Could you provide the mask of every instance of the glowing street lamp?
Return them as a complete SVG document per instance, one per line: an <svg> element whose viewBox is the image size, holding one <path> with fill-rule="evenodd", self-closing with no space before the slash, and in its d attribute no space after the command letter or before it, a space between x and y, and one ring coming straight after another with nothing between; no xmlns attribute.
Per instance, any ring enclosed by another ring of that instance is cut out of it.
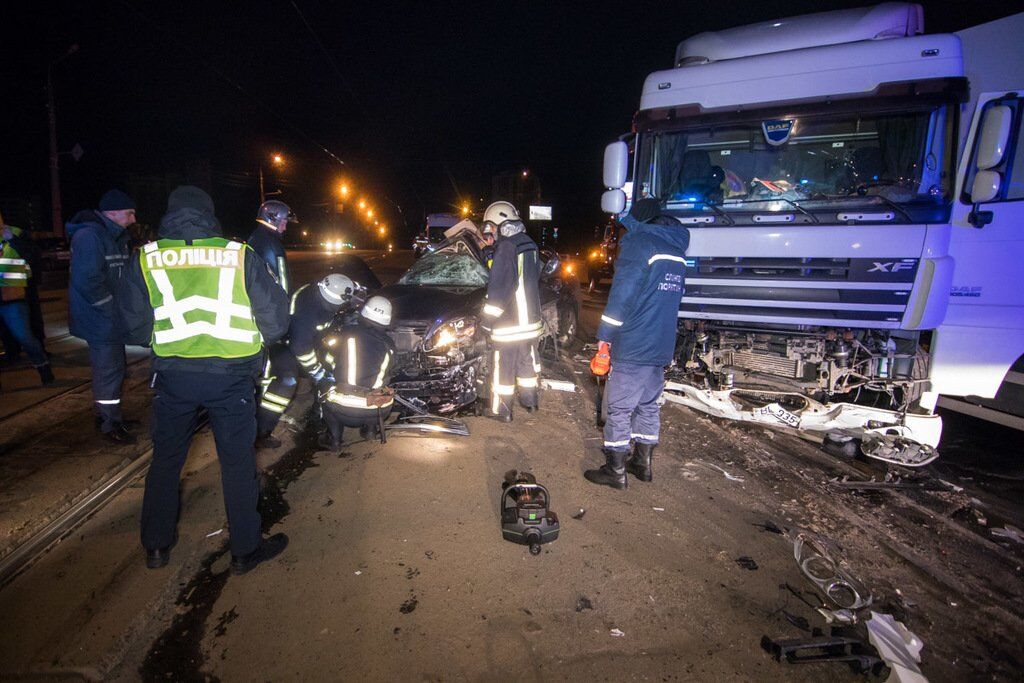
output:
<svg viewBox="0 0 1024 683"><path fill-rule="evenodd" d="M276 165L282 165L284 162L284 157L278 153L274 153L271 158L272 162Z"/></svg>
<svg viewBox="0 0 1024 683"><path fill-rule="evenodd" d="M343 183L342 183L340 187L340 193L343 197L347 197L349 193L349 188L347 184Z"/></svg>
<svg viewBox="0 0 1024 683"><path fill-rule="evenodd" d="M468 204L464 204L461 209L462 213L464 217L469 215L470 211L470 208Z"/></svg>
<svg viewBox="0 0 1024 683"><path fill-rule="evenodd" d="M367 214L368 218L372 218L374 214L374 211L371 209L367 209Z"/></svg>
<svg viewBox="0 0 1024 683"><path fill-rule="evenodd" d="M358 207L361 209L365 209L366 207L366 201L361 199L358 204Z"/></svg>

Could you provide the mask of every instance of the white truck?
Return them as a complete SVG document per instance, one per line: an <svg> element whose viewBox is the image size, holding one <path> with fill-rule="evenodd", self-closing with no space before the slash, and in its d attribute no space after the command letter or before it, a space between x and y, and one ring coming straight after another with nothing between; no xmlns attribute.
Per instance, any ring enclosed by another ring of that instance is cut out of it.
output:
<svg viewBox="0 0 1024 683"><path fill-rule="evenodd" d="M667 214L691 231L686 289L681 301L677 364L669 372L665 397L718 416L821 432L838 441L857 439L866 455L907 465L923 465L935 458L942 422L934 410L940 397L1008 398L1024 414L1008 384L1020 384L1024 342L1024 75L1024 13L954 34L924 35L921 5L895 2L872 7L815 14L697 35L678 44L674 68L647 76L633 133L608 146L605 153L603 211L619 215L640 198L658 198Z"/></svg>

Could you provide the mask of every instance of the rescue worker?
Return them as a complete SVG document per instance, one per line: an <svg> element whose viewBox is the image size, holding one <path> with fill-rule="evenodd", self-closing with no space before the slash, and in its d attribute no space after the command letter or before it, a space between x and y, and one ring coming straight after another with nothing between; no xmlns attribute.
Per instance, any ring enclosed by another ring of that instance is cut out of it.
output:
<svg viewBox="0 0 1024 683"><path fill-rule="evenodd" d="M493 262L493 256L495 247L496 235L496 229L493 223L487 223L482 226L481 231L484 239L485 245L481 251L485 263L488 269L492 268Z"/></svg>
<svg viewBox="0 0 1024 683"><path fill-rule="evenodd" d="M269 200L260 205L256 219L257 225L248 239L248 245L265 261L287 295L290 281L285 249L281 240L289 222L294 222L296 218L287 204L277 200ZM267 398L266 393L271 384L277 385L295 375L294 357L283 340L279 344L269 345L261 383L261 407L264 415L281 406L281 399L285 400L284 409L291 398L279 394ZM282 442L271 435L276 418L268 431L259 430L256 444L257 448L279 448ZM262 423L267 424L270 419L265 419Z"/></svg>
<svg viewBox="0 0 1024 683"><path fill-rule="evenodd" d="M20 228L6 225L0 214L0 318L9 334L26 353L37 371L44 386L54 383L54 375L43 345L32 332L31 315L28 301L30 284L34 274L29 262L35 254L35 245ZM12 349L7 348L6 352L11 353Z"/></svg>
<svg viewBox="0 0 1024 683"><path fill-rule="evenodd" d="M289 289L290 282L285 249L282 242L288 223L298 221L289 206L283 202L276 200L270 200L264 202L259 208L256 220L257 225L248 239L248 246L267 263L276 278L286 293Z"/></svg>
<svg viewBox="0 0 1024 683"><path fill-rule="evenodd" d="M323 396L324 418L327 424L330 450L338 450L342 447L344 427L358 428L364 438L374 433L381 421L389 415L393 405L393 399L386 399L381 406L372 405L368 400L368 393L386 387L391 377L395 346L386 331L392 320L392 306L389 300L381 296L371 296L363 306L358 323L346 326L325 340L326 352L324 360L334 377L334 383Z"/></svg>
<svg viewBox="0 0 1024 683"><path fill-rule="evenodd" d="M130 256L128 227L135 222L135 203L128 195L116 188L102 195L97 211L89 210L80 211L68 222L66 228L71 246L69 297L69 333L88 342L97 429L108 439L116 443L134 443L135 437L124 422L121 407L122 389L126 366L124 330L118 311L118 293L124 269Z"/></svg>
<svg viewBox="0 0 1024 683"><path fill-rule="evenodd" d="M121 304L130 343L153 346L153 456L146 479L141 519L141 542L146 551L147 568L165 567L176 538L180 475L201 408L206 410L215 438L230 534L231 573L243 574L280 553L289 542L284 533L262 538L254 444L256 433L255 389L265 345L281 338L288 328L288 299L263 261L246 245L223 238L211 198L199 188L181 185L170 194L167 212L160 222L159 239L144 246L126 274Z"/></svg>
<svg viewBox="0 0 1024 683"><path fill-rule="evenodd" d="M530 412L537 410L539 402L538 379L540 368L537 341L542 331L539 292L540 265L537 245L529 236L515 207L507 201L497 201L485 209L483 223L485 230L489 225L499 236L496 242L483 314L484 326L489 332L492 346L491 415L505 422L512 421L512 406L517 387L520 404Z"/></svg>
<svg viewBox="0 0 1024 683"><path fill-rule="evenodd" d="M583 473L589 481L619 489L627 488L627 470L643 482L652 481L652 455L659 440L660 420L659 400L664 386L664 368L673 361L679 305L683 292L685 269L685 254L689 241L689 231L672 218L658 216L660 205L657 199L645 199L635 203L630 213L620 221L627 231L620 242L611 291L597 331L598 349L591 365L596 374L606 374L610 355L611 372L604 393L607 415L604 430L605 465Z"/></svg>
<svg viewBox="0 0 1024 683"><path fill-rule="evenodd" d="M347 276L340 274L330 274L314 285L304 285L297 290L291 299L287 345L276 345L288 353L280 354L275 365L276 376L265 385L258 412L258 446L275 440L271 434L296 393L299 366L320 386L326 379L327 372L317 356L317 347L321 333L328 328L342 309L348 306L357 290L357 285Z"/></svg>

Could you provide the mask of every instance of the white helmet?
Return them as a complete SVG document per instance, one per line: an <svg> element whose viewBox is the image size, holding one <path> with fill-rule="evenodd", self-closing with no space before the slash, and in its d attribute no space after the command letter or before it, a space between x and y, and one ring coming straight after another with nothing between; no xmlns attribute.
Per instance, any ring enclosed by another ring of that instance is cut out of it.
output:
<svg viewBox="0 0 1024 683"><path fill-rule="evenodd" d="M500 230L501 225L507 221L521 221L520 216L514 205L506 201L498 201L489 205L485 210L483 217L483 222L485 229L489 223Z"/></svg>
<svg viewBox="0 0 1024 683"><path fill-rule="evenodd" d="M336 306L340 306L347 302L356 290L356 284L348 277L342 274L333 273L319 281L318 286L321 296L329 303Z"/></svg>
<svg viewBox="0 0 1024 683"><path fill-rule="evenodd" d="M377 324L386 327L391 323L392 315L392 305L390 301L382 296L376 295L369 298L364 305L361 311L360 315L369 321Z"/></svg>

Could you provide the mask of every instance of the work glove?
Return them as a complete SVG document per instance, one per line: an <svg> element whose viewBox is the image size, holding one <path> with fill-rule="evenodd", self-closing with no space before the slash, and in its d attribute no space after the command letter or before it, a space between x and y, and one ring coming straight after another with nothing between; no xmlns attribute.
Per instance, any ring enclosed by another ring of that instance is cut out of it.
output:
<svg viewBox="0 0 1024 683"><path fill-rule="evenodd" d="M640 223L647 223L659 215L661 208L661 204L659 200L654 198L645 198L634 202L630 210L629 214Z"/></svg>
<svg viewBox="0 0 1024 683"><path fill-rule="evenodd" d="M610 352L610 343L599 340L597 351L590 362L590 368L593 375L600 377L606 376L609 372L611 367Z"/></svg>
<svg viewBox="0 0 1024 683"><path fill-rule="evenodd" d="M335 383L334 377L330 373L326 373L316 381L317 394L320 396L324 396Z"/></svg>

